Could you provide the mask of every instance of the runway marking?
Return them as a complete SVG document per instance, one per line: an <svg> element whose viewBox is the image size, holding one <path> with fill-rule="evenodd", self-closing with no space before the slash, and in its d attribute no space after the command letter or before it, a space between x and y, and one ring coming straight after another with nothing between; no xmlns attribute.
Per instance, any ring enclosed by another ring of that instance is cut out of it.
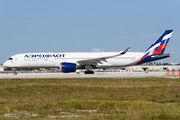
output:
<svg viewBox="0 0 180 120"><path fill-rule="evenodd" d="M71 78L78 77L82 77L80 76L66 76L64 77L54 77L57 78Z"/></svg>

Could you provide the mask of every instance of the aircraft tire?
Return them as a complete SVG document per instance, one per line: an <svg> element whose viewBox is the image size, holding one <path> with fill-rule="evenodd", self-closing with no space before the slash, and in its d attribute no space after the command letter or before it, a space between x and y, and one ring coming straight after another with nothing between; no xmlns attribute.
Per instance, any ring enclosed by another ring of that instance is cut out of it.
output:
<svg viewBox="0 0 180 120"><path fill-rule="evenodd" d="M17 72L14 72L14 75L17 75Z"/></svg>
<svg viewBox="0 0 180 120"><path fill-rule="evenodd" d="M94 72L92 71L85 71L84 74L94 74Z"/></svg>

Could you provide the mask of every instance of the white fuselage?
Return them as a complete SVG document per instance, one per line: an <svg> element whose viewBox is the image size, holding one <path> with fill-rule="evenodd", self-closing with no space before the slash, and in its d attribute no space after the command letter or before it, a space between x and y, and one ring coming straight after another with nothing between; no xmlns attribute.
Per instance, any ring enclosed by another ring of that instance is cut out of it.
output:
<svg viewBox="0 0 180 120"><path fill-rule="evenodd" d="M63 62L76 63L78 67L79 66L78 61L84 60L101 57L106 56L110 56L116 54L116 52L84 52L80 53L28 53L18 54L13 56L8 60L4 63L5 68L6 67L17 68L59 68L60 64L61 63ZM110 58L105 61L100 62L102 63L97 63L96 66L97 68L110 67L122 67L135 65L139 60L142 57L143 53L137 52L127 52L126 54L119 56Z"/></svg>

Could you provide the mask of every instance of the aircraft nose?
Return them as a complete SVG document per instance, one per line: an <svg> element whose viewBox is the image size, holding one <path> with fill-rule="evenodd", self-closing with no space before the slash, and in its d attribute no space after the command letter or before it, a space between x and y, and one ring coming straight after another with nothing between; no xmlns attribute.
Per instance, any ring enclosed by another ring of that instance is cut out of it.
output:
<svg viewBox="0 0 180 120"><path fill-rule="evenodd" d="M8 61L6 61L3 65L4 67L8 67Z"/></svg>

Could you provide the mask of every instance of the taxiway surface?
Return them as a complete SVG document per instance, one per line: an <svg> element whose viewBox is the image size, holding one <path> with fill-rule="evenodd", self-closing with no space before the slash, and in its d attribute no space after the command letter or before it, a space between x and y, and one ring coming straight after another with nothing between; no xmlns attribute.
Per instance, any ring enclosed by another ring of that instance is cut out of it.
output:
<svg viewBox="0 0 180 120"><path fill-rule="evenodd" d="M0 79L11 79L22 78L20 79L29 78L139 78L156 77L164 77L165 72L151 72L147 73L143 72L129 72L125 73L119 72L95 72L95 74L89 74L79 73L81 74L73 73L18 73L17 75L11 74L13 73L5 74L0 74Z"/></svg>

